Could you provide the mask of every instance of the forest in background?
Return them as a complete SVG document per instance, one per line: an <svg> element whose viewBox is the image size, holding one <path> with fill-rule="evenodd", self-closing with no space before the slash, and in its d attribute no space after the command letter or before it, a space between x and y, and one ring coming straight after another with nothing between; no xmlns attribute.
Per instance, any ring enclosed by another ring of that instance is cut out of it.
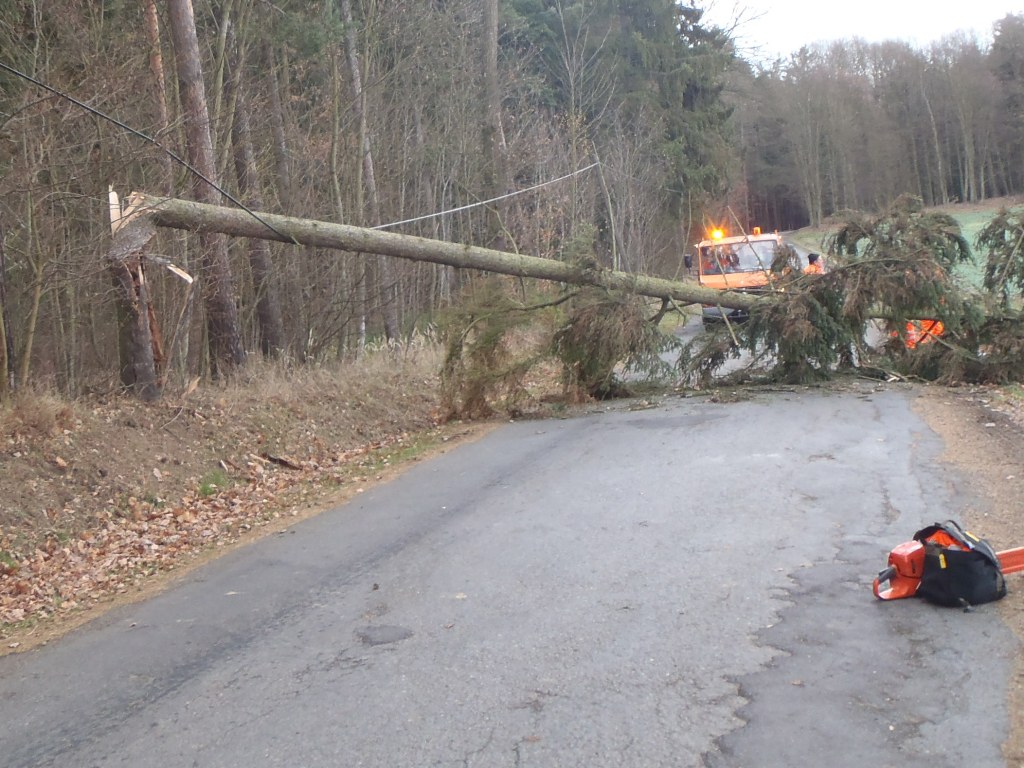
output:
<svg viewBox="0 0 1024 768"><path fill-rule="evenodd" d="M708 222L731 216L745 226L788 229L823 222L842 209L880 210L904 192L935 204L1021 194L1024 189L1024 15L1008 15L996 25L990 42L954 35L924 51L899 43L846 42L799 51L764 68L737 58L727 30L703 26L701 10L666 0L562 2L555 0L365 0L196 2L190 48L185 0L15 0L0 7L0 394L43 387L70 396L117 389L122 381L117 292L105 257L110 241L107 189L145 191L358 225L652 275L678 276L683 252ZM242 364L253 353L304 363L349 357L369 343L406 337L474 289L479 277L468 270L304 247L202 238L161 230L145 265L164 376L171 387ZM209 119L204 175L231 197L219 193L177 159L194 160L204 122L197 98ZM165 265L199 278L189 284Z"/></svg>

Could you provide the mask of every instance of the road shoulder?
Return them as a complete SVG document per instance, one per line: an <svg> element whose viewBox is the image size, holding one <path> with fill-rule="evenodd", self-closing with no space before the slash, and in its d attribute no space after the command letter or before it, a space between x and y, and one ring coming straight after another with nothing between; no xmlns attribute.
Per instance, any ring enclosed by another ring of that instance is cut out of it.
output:
<svg viewBox="0 0 1024 768"><path fill-rule="evenodd" d="M998 390L985 388L946 388L930 386L923 389L914 406L926 422L943 440L946 447L940 460L967 478L971 486L972 496L982 501L978 509L936 511L936 519L950 517L961 520L977 534L989 540L997 550L1024 545L1024 430L1024 408L1001 397ZM1010 734L1002 749L1009 765L1024 765L1024 654L1019 649L1009 690ZM1024 575L1012 575L1008 578L1009 596L999 603L1000 614L1019 640L1024 641Z"/></svg>

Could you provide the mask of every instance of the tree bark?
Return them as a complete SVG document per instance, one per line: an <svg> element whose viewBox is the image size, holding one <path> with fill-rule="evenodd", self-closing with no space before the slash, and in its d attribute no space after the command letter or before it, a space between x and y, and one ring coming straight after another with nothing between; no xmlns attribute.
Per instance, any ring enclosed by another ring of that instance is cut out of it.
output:
<svg viewBox="0 0 1024 768"><path fill-rule="evenodd" d="M346 225L259 212L254 215L246 211L176 199L139 195L140 206L156 225L205 233L216 232L234 236L266 239L295 244L423 261L502 274L584 285L592 285L685 303L708 303L736 309L750 309L760 300L757 296L700 287L691 283L580 266L554 260Z"/></svg>
<svg viewBox="0 0 1024 768"><path fill-rule="evenodd" d="M280 210L288 212L294 208L294 194L285 123L284 107L281 96L281 86L277 62L272 45L268 41L264 48L265 65L268 69L268 82L270 101L270 122L273 141L273 148L277 169L277 187Z"/></svg>
<svg viewBox="0 0 1024 768"><path fill-rule="evenodd" d="M159 23L156 0L148 0L146 8L146 31L150 48L149 65L156 85L155 96L158 112L157 136L164 136L168 134L170 121L166 95L166 89L159 31ZM167 152L161 152L159 158L162 171L163 181L166 186L165 193L173 194L173 169L171 155Z"/></svg>
<svg viewBox="0 0 1024 768"><path fill-rule="evenodd" d="M218 183L197 37L191 0L168 0L170 31L175 51L175 59L186 126L186 143L189 162L206 180L194 175L193 190L197 199L212 205L219 202ZM225 373L243 364L246 355L242 344L226 240L221 234L211 232L201 235L200 242L203 254L202 283L212 366L214 375Z"/></svg>
<svg viewBox="0 0 1024 768"><path fill-rule="evenodd" d="M31 368L33 348L38 328L38 323L44 287L45 257L39 245L39 236L35 213L35 200L31 188L26 196L26 214L24 225L27 246L26 251L30 254L29 265L31 272L31 296L28 315L24 324L25 338L19 361L16 386L23 391L28 388Z"/></svg>
<svg viewBox="0 0 1024 768"><path fill-rule="evenodd" d="M920 87L923 101L927 110L932 137L932 147L934 151L936 166L937 189L938 199L932 201L934 205L941 205L947 203L949 199L946 175L943 162L943 153L936 120L922 75Z"/></svg>
<svg viewBox="0 0 1024 768"><path fill-rule="evenodd" d="M277 284L273 279L273 269L269 244L266 240L252 239L249 244L249 257L256 299L256 306L262 351L266 356L279 356L285 347L285 335ZM251 136L248 99L240 80L240 68L237 53L233 53L231 63L232 73L231 83L237 83L234 94L235 112L232 127L232 139L235 169L241 198L257 210L265 207L260 187L255 156Z"/></svg>
<svg viewBox="0 0 1024 768"><path fill-rule="evenodd" d="M483 71L482 126L484 199L495 199L505 192L506 178L503 143L501 139L501 95L498 71L499 0L486 0L483 5L482 66ZM487 210L487 246L503 250L505 240L497 204Z"/></svg>
<svg viewBox="0 0 1024 768"><path fill-rule="evenodd" d="M13 340L11 336L9 311L7 302L6 279L6 257L4 245L4 230L0 226L0 402L6 400L9 395L14 383L13 376Z"/></svg>
<svg viewBox="0 0 1024 768"><path fill-rule="evenodd" d="M365 100L355 27L350 0L340 0L340 4L345 31L345 46L353 84L354 101L359 127L363 174L363 182L366 187L371 224L382 224L373 155L365 104ZM378 280L381 297L381 310L386 339L397 339L399 335L397 296L397 280L393 263L386 258L377 259Z"/></svg>
<svg viewBox="0 0 1024 768"><path fill-rule="evenodd" d="M152 304L147 281L141 264L144 252L156 231L152 222L143 216L129 222L115 232L107 257L108 268L114 283L117 300L120 333L119 338L120 378L122 383L143 400L149 402L157 400L162 395L162 387L157 368L157 357L154 351L151 317Z"/></svg>

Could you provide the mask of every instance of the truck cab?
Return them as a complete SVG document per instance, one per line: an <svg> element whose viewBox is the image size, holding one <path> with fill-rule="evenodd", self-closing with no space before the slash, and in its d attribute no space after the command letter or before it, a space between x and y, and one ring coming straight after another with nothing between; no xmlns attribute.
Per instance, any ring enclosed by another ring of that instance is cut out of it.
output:
<svg viewBox="0 0 1024 768"><path fill-rule="evenodd" d="M784 243L779 233L762 234L759 228L754 228L753 233L727 237L721 229L712 230L710 237L695 244L698 281L701 286L721 290L746 291L758 291L766 289L771 279L771 269L778 250ZM743 310L730 310L711 305L703 305L703 322L707 326L724 320L723 312L731 322L741 322L747 319L747 313Z"/></svg>

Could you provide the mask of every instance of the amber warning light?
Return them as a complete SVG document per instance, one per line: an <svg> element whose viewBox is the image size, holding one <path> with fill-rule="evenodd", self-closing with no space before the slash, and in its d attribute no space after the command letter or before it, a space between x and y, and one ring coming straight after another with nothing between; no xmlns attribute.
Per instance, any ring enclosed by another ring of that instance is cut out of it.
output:
<svg viewBox="0 0 1024 768"><path fill-rule="evenodd" d="M721 240L724 236L723 230L717 228L711 231L711 238L714 240Z"/></svg>

